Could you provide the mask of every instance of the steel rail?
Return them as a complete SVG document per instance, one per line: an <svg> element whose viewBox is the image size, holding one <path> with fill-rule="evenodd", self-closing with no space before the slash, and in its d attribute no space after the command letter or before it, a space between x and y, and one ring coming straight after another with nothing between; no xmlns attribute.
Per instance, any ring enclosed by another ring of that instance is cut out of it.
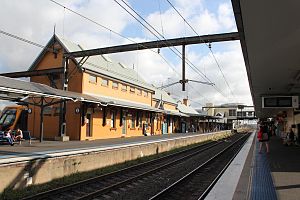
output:
<svg viewBox="0 0 300 200"><path fill-rule="evenodd" d="M179 156L182 154L187 153L190 151L196 150L196 149L201 148L207 149L206 145L207 146L210 147L215 145L220 144L220 142L216 142L212 141L214 142L210 142L197 146L167 155L153 160L148 161L128 167L109 173L95 177L91 178L71 184L64 186L59 187L54 189L43 192L37 194L22 198L23 200L27 200L34 199L34 200L39 199L43 199L46 197L53 195L59 194L73 189L77 187L99 181L99 180L104 179L108 177L120 174L125 174L126 171L130 171L136 169L142 168L142 167L150 164L154 164L158 162L161 162L168 159L171 159L172 157ZM199 149L198 151L196 151L198 154ZM201 151L203 151L203 149L200 150Z"/></svg>
<svg viewBox="0 0 300 200"><path fill-rule="evenodd" d="M104 194L117 188L121 186L129 183L136 180L154 173L174 164L185 160L191 157L192 157L200 152L202 152L212 148L213 147L218 145L222 143L217 143L210 146L204 148L185 156L175 160L167 163L158 167L154 168L136 176L132 177L102 189L91 193L81 197L75 199L77 200L81 200L92 199Z"/></svg>
<svg viewBox="0 0 300 200"><path fill-rule="evenodd" d="M207 166L210 163L216 159L232 147L241 140L249 136L247 135L244 136L240 138L232 144L227 147L221 151L199 166L184 176L180 179L169 186L150 198L149 200L163 199L162 197L166 195L175 187L176 187L186 180L191 177L200 170ZM205 193L206 195L202 194L199 198L203 199L206 196L210 190L214 185L218 179L219 179L226 169L224 169L221 171L223 172L218 174L217 178L215 178L213 182L209 185L209 188L206 188ZM231 158L229 163L226 164L226 168L227 168L233 159L234 158ZM237 155L235 153L234 157Z"/></svg>

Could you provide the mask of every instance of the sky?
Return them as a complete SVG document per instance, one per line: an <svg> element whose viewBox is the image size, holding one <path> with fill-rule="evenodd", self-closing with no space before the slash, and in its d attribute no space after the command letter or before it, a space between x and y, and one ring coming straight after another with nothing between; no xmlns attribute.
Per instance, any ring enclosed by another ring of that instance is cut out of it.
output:
<svg viewBox="0 0 300 200"><path fill-rule="evenodd" d="M55 25L55 33L73 42L81 45L88 49L146 41L153 41L158 39L120 6L116 2L129 9L126 4L132 8L160 33L159 39L166 38L179 38L200 35L232 32L237 30L230 0L126 0L76 0L21 0L1 0L0 15L0 30L16 35L45 46L53 34ZM208 82L202 77L206 77L216 85L212 86L189 81L186 92L181 91L181 85L177 84L165 89L176 99L188 98L193 107L199 108L209 103L216 105L227 103L240 103L252 105L252 101L243 57L239 41L211 43L211 52L207 44L199 44L186 46L186 58L192 67L186 65L186 79ZM107 55L110 59L122 63L130 68L134 68L147 82L159 87L181 80L181 59L169 48L163 48L159 50L155 49L112 54ZM0 73L27 70L42 49L7 36L0 33ZM185 19L184 21L170 4L171 3ZM182 47L176 47L180 53ZM81 17L73 12L80 13ZM138 16L131 11L133 15Z"/></svg>

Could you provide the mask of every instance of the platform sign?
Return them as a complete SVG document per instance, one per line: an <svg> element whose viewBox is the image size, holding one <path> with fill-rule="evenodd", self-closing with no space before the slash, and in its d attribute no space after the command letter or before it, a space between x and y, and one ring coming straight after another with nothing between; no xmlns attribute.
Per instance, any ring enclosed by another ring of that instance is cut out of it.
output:
<svg viewBox="0 0 300 200"><path fill-rule="evenodd" d="M298 108L299 106L299 97L297 96L269 96L267 97L262 97L262 108Z"/></svg>

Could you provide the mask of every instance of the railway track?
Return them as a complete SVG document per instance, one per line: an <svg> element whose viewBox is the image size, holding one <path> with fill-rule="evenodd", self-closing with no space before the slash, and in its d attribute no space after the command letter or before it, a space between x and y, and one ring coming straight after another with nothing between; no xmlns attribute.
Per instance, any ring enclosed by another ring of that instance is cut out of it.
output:
<svg viewBox="0 0 300 200"><path fill-rule="evenodd" d="M76 199L87 198L96 191L99 193L104 193L113 188L134 180L139 177L144 176L154 171L166 166L174 164L177 162L182 162L187 159L200 152L205 151L219 144L225 142L222 140L218 141L211 142L194 147L193 148L174 153L157 159L146 162L133 166L114 172L89 179L47 191L23 198L24 200L49 199Z"/></svg>
<svg viewBox="0 0 300 200"><path fill-rule="evenodd" d="M243 145L246 140L247 136L245 136L223 150L192 171L187 174L183 177L177 181L154 196L149 199L151 200L178 199L182 199L186 200L191 199L204 199L209 192L220 177L227 168L238 152Z"/></svg>
<svg viewBox="0 0 300 200"><path fill-rule="evenodd" d="M194 196L199 196L199 192L193 191L191 193L191 188L196 188L188 184L192 180L194 184L198 184L196 180L189 179L186 174L192 174L196 172L195 168L205 169L199 176L205 177L205 184L198 182L204 185L200 191L207 190L213 183L212 179L217 179L217 176L211 175L209 171L217 171L214 165L221 166L222 162L217 161L220 156L227 156L229 160L233 158L233 153L226 153L233 150L240 146L247 135L243 136L239 134L227 139L216 142L212 142L179 152L157 159L143 163L114 172L83 181L31 196L23 199L124 199L128 200L133 199L148 199L152 197L154 199L169 199L173 195L171 199L181 199L182 195L186 199L187 191ZM187 186L184 191L175 187L183 188L183 186ZM224 166L217 170L219 171L224 169ZM203 176L204 173L208 175Z"/></svg>

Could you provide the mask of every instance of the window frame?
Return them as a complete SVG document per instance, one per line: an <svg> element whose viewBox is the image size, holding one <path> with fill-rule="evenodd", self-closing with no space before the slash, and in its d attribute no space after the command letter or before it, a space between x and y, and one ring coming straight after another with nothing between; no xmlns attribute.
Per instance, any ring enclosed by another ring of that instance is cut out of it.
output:
<svg viewBox="0 0 300 200"><path fill-rule="evenodd" d="M89 83L96 84L97 84L97 76L92 74L89 74ZM95 80L91 80L91 77L95 78Z"/></svg>
<svg viewBox="0 0 300 200"><path fill-rule="evenodd" d="M108 87L109 83L109 80L105 78L102 78L101 82L101 86ZM106 81L106 84L103 83L103 81Z"/></svg>
<svg viewBox="0 0 300 200"><path fill-rule="evenodd" d="M148 98L149 96L148 92L146 91L144 91L144 97Z"/></svg>
<svg viewBox="0 0 300 200"><path fill-rule="evenodd" d="M137 95L142 96L142 90L138 88L136 89L137 91Z"/></svg>
<svg viewBox="0 0 300 200"><path fill-rule="evenodd" d="M135 87L130 86L130 93L135 93Z"/></svg>
<svg viewBox="0 0 300 200"><path fill-rule="evenodd" d="M126 92L127 92L127 85L123 84L122 83L121 91ZM124 89L124 87L125 87L125 88Z"/></svg>
<svg viewBox="0 0 300 200"><path fill-rule="evenodd" d="M119 85L119 83L115 81L112 81L112 88L114 89L118 89Z"/></svg>

